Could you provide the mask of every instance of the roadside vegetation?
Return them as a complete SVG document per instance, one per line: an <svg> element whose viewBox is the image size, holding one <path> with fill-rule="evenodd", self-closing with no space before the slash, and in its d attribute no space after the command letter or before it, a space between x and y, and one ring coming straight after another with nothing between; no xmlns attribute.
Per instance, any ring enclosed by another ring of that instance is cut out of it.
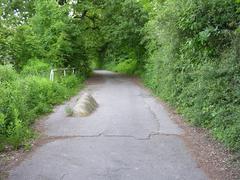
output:
<svg viewBox="0 0 240 180"><path fill-rule="evenodd" d="M240 58L240 10L239 2L232 0L214 0L210 1L202 0L182 0L178 1L174 0L154 0L152 1L140 1L134 5L124 7L125 2L121 8L122 13L114 11L113 16L106 21L110 24L109 29L113 29L111 37L120 37L111 42L104 59L106 68L116 71L131 74L137 74L141 76L147 86L151 88L157 95L174 107L192 124L209 129L215 138L222 142L228 147L233 150L240 150L240 71L240 66L239 62ZM120 17L123 15L130 19L117 22L117 28L112 25L115 21L114 16ZM125 26L131 33L126 33ZM127 13L125 9L132 9ZM138 11L133 10L136 6Z"/></svg>
<svg viewBox="0 0 240 180"><path fill-rule="evenodd" d="M5 1L1 4L0 39L0 69L0 151L7 149L16 149L20 147L28 147L29 139L35 137L31 127L37 118L42 115L51 112L54 105L61 103L77 92L83 84L83 80L90 72L90 64L88 60L86 40L85 41L81 35L84 27L79 27L75 20L67 15L70 6L62 7L55 1L42 0L44 1ZM50 70L53 68L64 68L63 67L76 68L74 75L71 71L67 71L65 78L62 72L55 73L54 81L49 81Z"/></svg>
<svg viewBox="0 0 240 180"><path fill-rule="evenodd" d="M70 96L74 95L76 91L81 87L78 87L82 84L82 80L72 75L67 76L54 81L54 83L47 78L36 75L30 75L26 76L18 73L10 66L0 66L0 93L0 107L1 111L0 116L0 150L5 150L3 149L7 147L18 148L23 146L26 148L30 147L28 143L30 139L34 137L34 133L30 127L40 115L51 112L54 105L58 104L69 98Z"/></svg>
<svg viewBox="0 0 240 180"><path fill-rule="evenodd" d="M240 42L240 0L160 0L116 0L112 1L106 0L90 1L50 0L34 1L30 0L20 1L3 0L0 10L1 17L0 24L0 72L0 149L4 149L6 145L18 148L25 144L32 135L31 125L38 116L51 111L53 105L60 103L72 95L75 90L91 72L93 68L107 69L122 73L140 76L148 86L160 97L173 106L192 124L209 129L215 138L223 143L232 150L240 150ZM75 67L79 73L65 77L59 76L54 82L49 81L49 73L51 68L62 68L65 67Z"/></svg>
<svg viewBox="0 0 240 180"><path fill-rule="evenodd" d="M240 20L239 4L234 0L213 0L209 1L201 0L182 0L178 1L172 0L166 0L161 3L153 2L150 15L150 19L144 28L147 45L148 55L143 75L146 85L150 87L159 96L177 108L178 112L184 115L188 121L195 125L207 128L211 131L214 137L222 142L228 147L236 150L240 150L240 78L240 30L239 26Z"/></svg>

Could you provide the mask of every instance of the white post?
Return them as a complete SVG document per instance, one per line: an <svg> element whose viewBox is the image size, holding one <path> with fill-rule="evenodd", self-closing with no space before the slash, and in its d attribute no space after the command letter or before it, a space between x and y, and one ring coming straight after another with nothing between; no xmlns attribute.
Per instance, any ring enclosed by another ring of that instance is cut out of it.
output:
<svg viewBox="0 0 240 180"><path fill-rule="evenodd" d="M55 70L51 69L50 76L50 81L54 81L54 71Z"/></svg>
<svg viewBox="0 0 240 180"><path fill-rule="evenodd" d="M54 81L54 71L57 71L57 69L51 69L50 74L50 81ZM67 75L66 71L67 73L68 68L63 68L58 70L63 70L63 71L65 77ZM75 68L72 68L72 73L75 74ZM69 68L69 70L70 70L70 69Z"/></svg>

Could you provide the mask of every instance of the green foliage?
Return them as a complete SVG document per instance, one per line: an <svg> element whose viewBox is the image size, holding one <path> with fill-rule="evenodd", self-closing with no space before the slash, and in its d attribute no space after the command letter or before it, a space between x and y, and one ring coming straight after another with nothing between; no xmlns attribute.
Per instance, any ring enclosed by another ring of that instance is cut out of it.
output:
<svg viewBox="0 0 240 180"><path fill-rule="evenodd" d="M28 139L33 136L30 127L37 117L52 110L53 105L60 103L73 95L82 83L84 78L91 72L89 58L94 56L87 53L94 52L93 47L97 43L91 43L88 38L97 37L94 33L90 33L92 25L92 23L89 19L75 18L76 14L81 14L88 6L83 7L78 3L66 3L61 6L55 0L31 1L23 1L15 0L10 3L4 0L0 5L0 14L1 18L0 27L0 64L5 64L0 66L0 145L0 149L4 149L4 145L11 145L14 149L27 144ZM66 77L56 73L54 82L49 81L50 68L74 67L81 78L69 74L68 72ZM98 7L93 3L88 3L93 7ZM75 14L69 15L73 9ZM4 65L11 63L12 65Z"/></svg>
<svg viewBox="0 0 240 180"><path fill-rule="evenodd" d="M10 48L11 56L16 69L21 70L26 63L27 65L28 60L36 58L42 56L39 54L44 54L43 48L40 46L40 42L39 40L32 30L32 28L28 25L21 25L23 26L18 26L15 30L12 37L11 36Z"/></svg>
<svg viewBox="0 0 240 180"><path fill-rule="evenodd" d="M21 145L27 146L27 143L29 139L33 137L33 132L26 126L25 126L23 122L16 118L15 121L10 124L7 130L7 143L13 147L15 149L19 148L20 144Z"/></svg>
<svg viewBox="0 0 240 180"><path fill-rule="evenodd" d="M240 113L238 110L240 106L239 85L239 36L237 30L240 19L239 13L237 13L239 7L234 0L229 1L221 0L206 1L204 0L183 0L179 1L169 0L160 2L156 0L152 2L151 20L147 23L145 27L147 47L149 56L145 68L146 70L143 76L147 85L150 87L161 97L177 107L179 112L183 113L191 123L208 128L212 131L214 137L223 142L229 147L233 149L240 149L240 125Z"/></svg>
<svg viewBox="0 0 240 180"><path fill-rule="evenodd" d="M76 87L83 82L83 79L82 78L78 78L74 75L69 75L65 77L60 80L61 85L62 84L67 88L71 89Z"/></svg>
<svg viewBox="0 0 240 180"><path fill-rule="evenodd" d="M10 38L12 35L12 30L7 29L4 22L2 21L0 21L0 64L6 64L11 62L12 61L10 45L11 38Z"/></svg>
<svg viewBox="0 0 240 180"><path fill-rule="evenodd" d="M15 7L20 9L14 10L20 12L22 7L24 10L29 10L29 17L23 21L19 19L23 24L11 24L8 17L2 16L3 20L0 24L1 29L0 30L0 50L4 50L0 54L0 63L4 64L7 62L13 63L15 67L20 72L27 63L36 59L43 60L52 67L75 67L85 76L90 73L90 63L88 58L92 57L88 52L90 44L88 39L85 37L89 35L88 25L89 27L91 22L76 21L73 16L69 15L70 11L74 8L72 4L66 4L62 6L59 6L56 0L44 0L42 1L38 1L19 3L21 5ZM13 10L9 7L11 3L2 4L4 11L9 11L9 15L11 16ZM31 4L29 8L27 6Z"/></svg>
<svg viewBox="0 0 240 180"><path fill-rule="evenodd" d="M46 113L51 112L53 105L61 103L75 93L77 89L82 82L83 81L73 75L64 77L59 81L55 81L53 82L44 77L36 76L30 74L30 76L22 76L16 73L13 69L8 66L0 66L0 72L5 72L6 78L1 80L0 92L0 139L4 139L0 143L2 147L6 144L12 145L13 148L17 148L22 145L26 144L29 138L33 137L33 134L30 128L29 128L36 118L41 115ZM43 63L36 63L36 67L33 66L33 72L41 65L46 65ZM9 80L14 74L14 79Z"/></svg>
<svg viewBox="0 0 240 180"><path fill-rule="evenodd" d="M0 86L2 82L3 83L4 83L13 81L17 79L17 73L16 73L11 65L1 66L0 64Z"/></svg>
<svg viewBox="0 0 240 180"><path fill-rule="evenodd" d="M22 72L21 70L21 74L26 75L27 75L44 76L49 75L50 69L51 69L49 64L44 62L37 59L30 59L28 63L24 66Z"/></svg>
<svg viewBox="0 0 240 180"><path fill-rule="evenodd" d="M143 37L142 30L144 25L147 20L147 14L144 10L140 3L134 0L117 0L115 1L106 1L104 5L103 20L100 28L103 38L103 43L99 50L100 54L101 60L106 64L113 62L119 63L119 61L127 59L131 59L138 64L139 68L143 64L143 60L145 52L144 44L141 42Z"/></svg>
<svg viewBox="0 0 240 180"><path fill-rule="evenodd" d="M0 64L5 64L12 63L14 68L10 66L0 66L0 129L1 149L4 149L5 144L9 144L16 148L26 143L28 138L33 136L29 128L38 116L51 111L52 107L73 95L82 83L84 78L91 72L90 65L90 58L96 58L97 54L97 48L99 41L95 41L99 37L95 32L97 24L97 20L100 16L101 10L101 2L61 3L55 0L31 1L21 1L17 0L11 1L3 0L0 5L0 14L1 18L0 27ZM50 68L58 68L61 67L74 67L79 76L70 75L68 71L66 78L56 72L55 82L48 81Z"/></svg>
<svg viewBox="0 0 240 180"><path fill-rule="evenodd" d="M128 59L126 60L122 60L117 64L108 64L107 69L117 72L126 74L131 75L132 75L136 72L137 68L137 62L136 60Z"/></svg>
<svg viewBox="0 0 240 180"><path fill-rule="evenodd" d="M8 21L8 23L14 26L18 25L23 23L34 14L34 1L32 0L23 0L25 1L19 0L10 0L12 1L6 0L1 0L0 9L0 16L1 16Z"/></svg>

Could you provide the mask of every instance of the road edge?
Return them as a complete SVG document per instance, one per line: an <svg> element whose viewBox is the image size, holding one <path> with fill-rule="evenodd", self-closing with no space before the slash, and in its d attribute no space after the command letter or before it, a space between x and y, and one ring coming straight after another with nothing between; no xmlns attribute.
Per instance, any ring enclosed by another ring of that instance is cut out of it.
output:
<svg viewBox="0 0 240 180"><path fill-rule="evenodd" d="M165 102L159 97L155 95L151 89L145 86L141 79L138 77L130 77L133 82L151 94L165 109L169 113L170 117L179 127L183 129L184 133L181 137L183 140L193 158L196 162L199 167L202 168L209 178L215 180L240 180L240 160L235 158L240 155L231 151L225 147L218 141L214 139L209 130L193 126L186 121L175 109Z"/></svg>

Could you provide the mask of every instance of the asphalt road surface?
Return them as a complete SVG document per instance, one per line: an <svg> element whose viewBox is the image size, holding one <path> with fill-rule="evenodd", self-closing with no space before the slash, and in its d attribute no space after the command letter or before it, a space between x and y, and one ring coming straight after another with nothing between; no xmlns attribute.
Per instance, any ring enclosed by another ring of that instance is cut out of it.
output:
<svg viewBox="0 0 240 180"><path fill-rule="evenodd" d="M138 85L130 78L106 71L96 71L94 77L90 80L88 86L83 90L91 93L98 103L99 107L94 113L87 117L67 117L64 109L68 106L75 106L78 96L72 98L69 102L55 108L54 112L43 121L45 129L43 133L47 135L49 140L44 143L30 154L18 165L10 171L9 179L14 180L122 180L204 180L208 178L201 168L200 169L181 138L184 132L170 117L168 113L164 108L149 92Z"/></svg>

